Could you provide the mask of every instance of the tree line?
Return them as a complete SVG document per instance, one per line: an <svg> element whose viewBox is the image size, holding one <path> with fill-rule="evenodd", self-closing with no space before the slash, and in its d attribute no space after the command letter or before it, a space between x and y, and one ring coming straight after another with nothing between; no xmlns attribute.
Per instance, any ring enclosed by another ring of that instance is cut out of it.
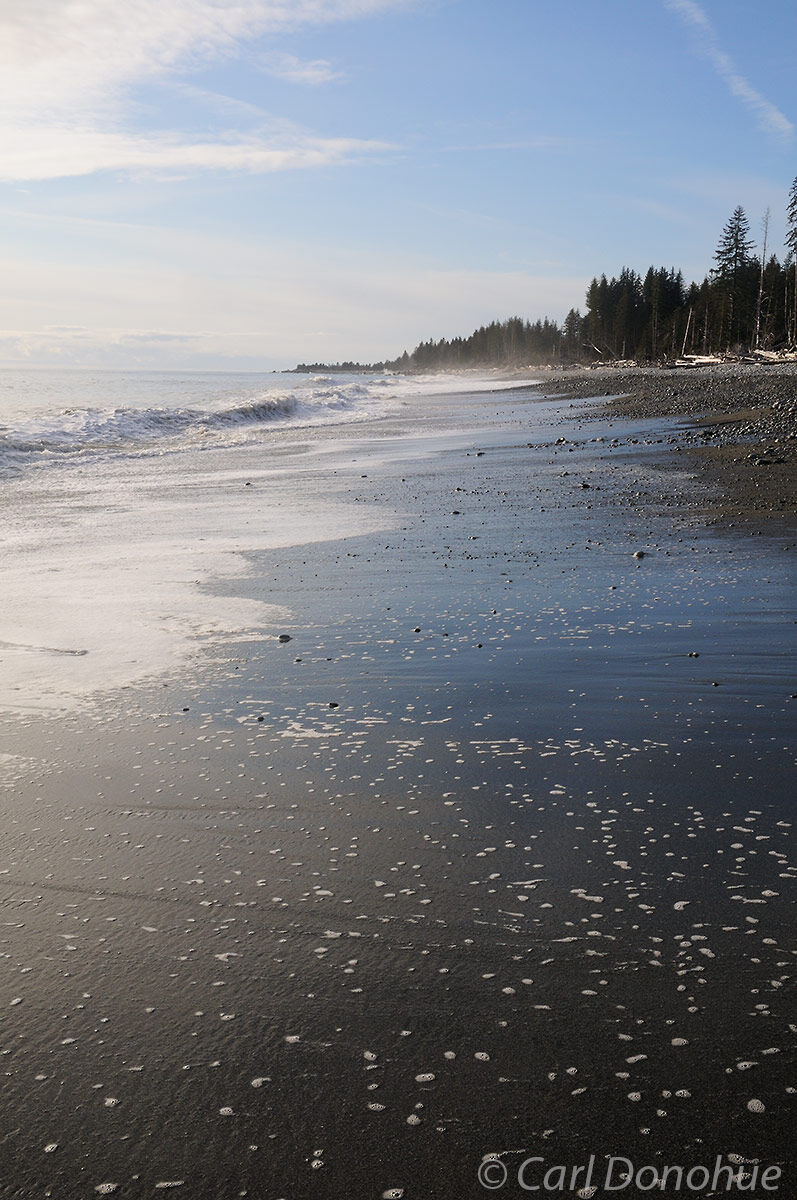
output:
<svg viewBox="0 0 797 1200"><path fill-rule="evenodd" d="M714 265L701 283L686 283L680 269L650 266L644 276L625 266L616 277L593 278L586 291L584 314L572 308L561 324L546 317L532 322L516 316L481 327L467 337L426 341L391 362L373 364L371 369L420 370L491 365L540 365L625 360L664 361L687 355L745 354L755 350L797 349L797 177L787 198L786 253L782 263L768 246L769 211L763 219L761 246L755 246L745 209L737 207L722 230L713 258ZM296 370L330 369L328 364L301 364ZM355 364L340 364L338 369L356 369Z"/></svg>

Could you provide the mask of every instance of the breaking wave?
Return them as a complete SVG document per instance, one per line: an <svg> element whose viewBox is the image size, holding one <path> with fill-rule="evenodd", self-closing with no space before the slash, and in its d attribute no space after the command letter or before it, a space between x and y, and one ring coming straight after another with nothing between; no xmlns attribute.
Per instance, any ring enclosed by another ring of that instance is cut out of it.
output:
<svg viewBox="0 0 797 1200"><path fill-rule="evenodd" d="M15 474L30 467L72 461L81 456L160 454L179 450L221 447L267 436L268 429L315 426L376 419L390 414L409 400L462 389L464 380L441 376L358 375L308 376L283 375L251 377L204 374L173 375L96 373L23 374L18 372L0 376L0 472ZM466 391L492 390L507 384L470 378L465 384Z"/></svg>
<svg viewBox="0 0 797 1200"><path fill-rule="evenodd" d="M238 434L255 433L258 427L325 423L375 415L373 401L379 397L379 389L358 383L335 385L325 379L318 379L294 390L259 394L207 406L177 405L94 407L39 410L30 415L19 414L16 421L0 425L0 465L19 468L52 459L109 453L150 453L204 445L222 445Z"/></svg>

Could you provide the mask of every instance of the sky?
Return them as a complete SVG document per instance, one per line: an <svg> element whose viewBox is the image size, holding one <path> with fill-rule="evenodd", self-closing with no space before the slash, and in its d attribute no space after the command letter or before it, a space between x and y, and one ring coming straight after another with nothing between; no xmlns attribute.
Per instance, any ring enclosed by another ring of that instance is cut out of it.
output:
<svg viewBox="0 0 797 1200"><path fill-rule="evenodd" d="M511 316L562 318L571 307L584 308L584 291L593 275L672 264L699 281L709 269L721 229L737 205L744 207L757 241L769 207L769 248L783 258L786 196L797 173L797 6L793 0L135 0L0 0L0 364L164 369L273 370L303 362L392 359L422 340L468 334L481 324Z"/></svg>

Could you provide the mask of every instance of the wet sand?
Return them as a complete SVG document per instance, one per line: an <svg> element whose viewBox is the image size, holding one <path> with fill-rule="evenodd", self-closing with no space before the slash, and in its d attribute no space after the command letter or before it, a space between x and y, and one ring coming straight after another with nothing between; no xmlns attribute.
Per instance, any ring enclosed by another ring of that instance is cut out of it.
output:
<svg viewBox="0 0 797 1200"><path fill-rule="evenodd" d="M487 1155L508 1169L501 1195L524 1195L516 1172L533 1155L529 1183L557 1163L574 1169L595 1154L594 1187L612 1155L642 1166L730 1164L741 1180L773 1164L785 1172L775 1195L790 1196L793 1015L792 810L795 639L789 529L706 524L707 484L687 453L677 463L665 418L600 412L522 391L428 402L425 420L318 431L286 475L252 477L252 512L313 493L384 515L384 531L246 553L249 570L222 583L231 600L262 600L291 616L246 640L211 639L187 668L73 710L4 717L1 768L7 786L0 861L0 1036L5 1076L0 1131L0 1197L184 1194L192 1200L484 1196L477 1172ZM726 1194L724 1186L676 1194Z"/></svg>
<svg viewBox="0 0 797 1200"><path fill-rule="evenodd" d="M601 367L542 372L546 393L583 398L601 396L600 409L628 419L665 418L674 452L687 451L695 466L697 485L685 502L696 510L702 497L702 515L708 520L744 522L753 529L762 524L794 528L797 517L797 363L763 364L730 362L689 368L633 367Z"/></svg>

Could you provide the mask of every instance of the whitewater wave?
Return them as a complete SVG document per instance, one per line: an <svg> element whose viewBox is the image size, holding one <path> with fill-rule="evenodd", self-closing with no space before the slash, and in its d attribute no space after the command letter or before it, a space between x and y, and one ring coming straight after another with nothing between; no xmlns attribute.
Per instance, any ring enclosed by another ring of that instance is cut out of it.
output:
<svg viewBox="0 0 797 1200"><path fill-rule="evenodd" d="M231 388L209 376L186 379L182 396L176 379L161 380L100 377L86 382L96 389L86 399L111 399L117 403L60 406L49 378L47 403L41 403L42 392L31 407L0 407L0 472L13 474L36 465L70 461L80 456L159 454L191 448L219 447L262 436L268 429L379 419L417 398L458 390L479 391L505 386L493 380L458 379L443 376L409 377L388 374L351 377L318 375L297 380L286 375L243 383L239 375Z"/></svg>
<svg viewBox="0 0 797 1200"><path fill-rule="evenodd" d="M318 380L306 394L299 391L273 395L261 394L212 408L174 406L95 408L67 408L58 412L38 413L13 425L0 425L0 464L17 468L50 459L115 452L134 453L159 452L207 443L223 444L228 434L264 426L323 423L335 418L369 416L365 402L372 397L372 390L361 385L326 386L332 381Z"/></svg>

